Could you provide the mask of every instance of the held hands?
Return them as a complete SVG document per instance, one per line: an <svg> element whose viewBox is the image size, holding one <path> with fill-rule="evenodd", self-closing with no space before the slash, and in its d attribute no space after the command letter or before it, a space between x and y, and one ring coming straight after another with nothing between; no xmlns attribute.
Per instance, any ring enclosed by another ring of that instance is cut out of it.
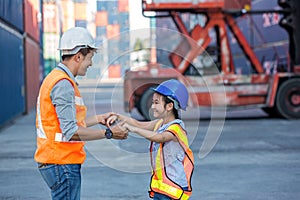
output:
<svg viewBox="0 0 300 200"><path fill-rule="evenodd" d="M124 129L131 132L135 132L135 127L131 125L128 123L126 123L126 120L122 121L118 123L118 116L117 114L114 114L110 116L106 121L106 126L109 127L110 127L111 124L113 124L117 123L117 125L121 126Z"/></svg>
<svg viewBox="0 0 300 200"><path fill-rule="evenodd" d="M135 132L134 127L135 129L135 127L125 122L123 122L122 127L131 132Z"/></svg>
<svg viewBox="0 0 300 200"><path fill-rule="evenodd" d="M106 122L106 126L109 127L112 125L117 123L120 127L121 125L123 129L124 128L129 131L133 132L134 126L131 125L125 122L127 121L123 119L124 120L118 123L118 120L120 120L118 114L114 114L114 113L109 117L107 118Z"/></svg>
<svg viewBox="0 0 300 200"><path fill-rule="evenodd" d="M112 131L113 135L113 137L111 138L118 139L127 139L128 134L128 130L124 127L123 126L125 122L122 122L116 123L118 119L118 115L116 113L110 112L102 115L102 119L101 123L99 120L99 123L106 125Z"/></svg>
<svg viewBox="0 0 300 200"><path fill-rule="evenodd" d="M107 112L109 113L100 114L102 115L97 115L97 119L98 123L102 124L103 125L107 125L107 119L111 118L110 117L115 115L115 113L111 112Z"/></svg>
<svg viewBox="0 0 300 200"><path fill-rule="evenodd" d="M123 126L125 122L121 122L117 124L112 126L108 126L112 132L113 133L113 137L111 138L118 139L127 139L128 134L128 130L125 128Z"/></svg>

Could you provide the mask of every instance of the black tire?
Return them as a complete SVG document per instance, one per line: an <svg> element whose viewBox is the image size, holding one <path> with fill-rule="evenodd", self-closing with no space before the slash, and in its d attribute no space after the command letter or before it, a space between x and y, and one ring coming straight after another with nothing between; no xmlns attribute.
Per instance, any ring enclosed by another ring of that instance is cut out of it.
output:
<svg viewBox="0 0 300 200"><path fill-rule="evenodd" d="M151 113L149 112L151 107L152 102L152 98L154 91L150 89L147 89L142 96L140 100L139 105L140 111L143 116L146 120L151 120L153 118Z"/></svg>
<svg viewBox="0 0 300 200"><path fill-rule="evenodd" d="M296 79L291 79L286 81L281 84L278 90L276 97L276 102L275 104L277 112L283 117L287 119L293 119L300 118L300 99L299 101L300 95L300 79L298 78Z"/></svg>

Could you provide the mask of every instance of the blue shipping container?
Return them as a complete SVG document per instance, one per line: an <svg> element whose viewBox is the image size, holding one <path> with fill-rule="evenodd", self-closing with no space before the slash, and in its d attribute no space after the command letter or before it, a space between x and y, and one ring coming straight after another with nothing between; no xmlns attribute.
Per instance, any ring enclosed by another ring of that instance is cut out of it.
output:
<svg viewBox="0 0 300 200"><path fill-rule="evenodd" d="M0 103L3 105L0 113L0 125L4 124L4 123L9 121L15 117L25 112L25 100L24 77L24 57L23 40L22 35L12 29L10 29L4 25L0 23L0 55L2 55L1 60L0 86L0 90L5 95L2 95Z"/></svg>
<svg viewBox="0 0 300 200"><path fill-rule="evenodd" d="M265 69L267 69L269 64L273 65L277 62L281 62L281 60L287 59L288 55L288 35L285 29L279 26L279 22L282 16L277 13L262 13L264 14L249 15L245 17L240 17L236 19L241 30L258 58ZM235 41L231 39L231 48L234 58L234 62L237 68L241 68L243 74L251 73L251 67L247 61L246 57L242 56L242 51L239 46ZM277 0L266 0L262 1L256 0L252 2L252 10L263 10L280 9L277 3ZM232 34L229 34L229 38L233 38Z"/></svg>
<svg viewBox="0 0 300 200"><path fill-rule="evenodd" d="M24 27L23 23L24 19L23 8L23 0L0 0L0 18L2 18L7 23L20 31L24 31Z"/></svg>
<svg viewBox="0 0 300 200"><path fill-rule="evenodd" d="M75 20L75 26L78 27L87 28L87 21L85 20Z"/></svg>

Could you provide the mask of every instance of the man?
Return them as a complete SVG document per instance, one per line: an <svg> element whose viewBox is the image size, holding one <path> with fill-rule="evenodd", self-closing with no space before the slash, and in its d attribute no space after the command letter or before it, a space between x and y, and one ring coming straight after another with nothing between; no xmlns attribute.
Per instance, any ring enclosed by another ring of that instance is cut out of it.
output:
<svg viewBox="0 0 300 200"><path fill-rule="evenodd" d="M62 60L55 69L50 72L44 80L41 86L37 102L37 115L36 119L37 135L37 149L35 155L35 159L38 164L39 170L43 178L51 190L51 195L53 200L60 199L76 200L80 199L81 179L81 164L85 161L84 141L101 139L105 138L126 139L128 131L120 126L114 126L105 130L99 130L86 128L99 123L104 124L110 113L86 118L86 109L76 83L75 78L77 75L81 76L85 75L88 67L92 65L92 58L97 48L91 35L85 28L76 27L68 30L62 35L59 49L61 52Z"/></svg>

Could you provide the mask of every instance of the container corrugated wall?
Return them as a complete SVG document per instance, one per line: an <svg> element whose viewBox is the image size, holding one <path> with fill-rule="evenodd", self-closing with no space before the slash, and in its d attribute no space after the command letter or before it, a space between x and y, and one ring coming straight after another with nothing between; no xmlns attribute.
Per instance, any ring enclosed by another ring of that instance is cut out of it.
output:
<svg viewBox="0 0 300 200"><path fill-rule="evenodd" d="M3 106L0 117L0 126L12 120L17 116L26 113L34 108L36 104L36 98L39 90L41 73L40 73L42 53L40 39L41 41L41 8L42 0L1 0L0 3L0 44L1 62L0 89L4 94L1 99L1 103Z"/></svg>
<svg viewBox="0 0 300 200"><path fill-rule="evenodd" d="M40 31L39 26L38 20L40 7L39 2L40 4L39 0L25 0L24 3L24 9L25 25L24 23L25 32L37 42L39 42L40 38L39 37L40 33L38 32Z"/></svg>
<svg viewBox="0 0 300 200"><path fill-rule="evenodd" d="M23 0L1 0L0 3L0 18L15 29L16 29L21 32L22 31L24 30L23 21L24 21L23 8Z"/></svg>
<svg viewBox="0 0 300 200"><path fill-rule="evenodd" d="M40 48L39 44L35 42L31 39L29 37L25 39L25 56L26 86L26 110L28 111L35 107L36 106L36 102L39 90L40 82Z"/></svg>
<svg viewBox="0 0 300 200"><path fill-rule="evenodd" d="M40 81L40 73L41 75L40 68L40 30L39 23L40 19L39 15L41 6L40 5L40 0L24 0L24 13L25 21L24 25L25 29L24 48L25 75L26 97L26 111L30 111L32 109L36 107L36 101L39 89Z"/></svg>
<svg viewBox="0 0 300 200"><path fill-rule="evenodd" d="M19 115L25 112L25 98L24 75L23 38L21 34L7 25L0 23L0 46L1 62L0 85L0 91L2 92L1 99L1 105L3 105L1 109L0 120L0 125L4 124Z"/></svg>

